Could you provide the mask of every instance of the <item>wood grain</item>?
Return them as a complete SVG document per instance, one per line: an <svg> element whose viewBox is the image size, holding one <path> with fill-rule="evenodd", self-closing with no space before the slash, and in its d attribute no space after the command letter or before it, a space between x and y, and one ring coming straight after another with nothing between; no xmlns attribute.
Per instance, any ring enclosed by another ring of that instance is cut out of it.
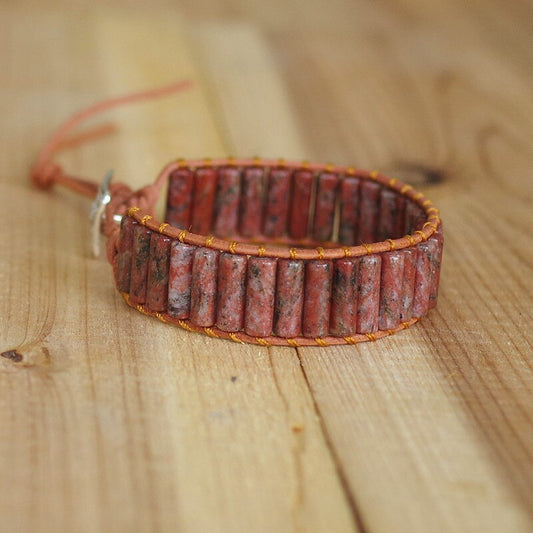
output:
<svg viewBox="0 0 533 533"><path fill-rule="evenodd" d="M0 352L8 352L0 361L0 531L181 531L185 532L530 531L533 526L533 369L532 212L533 54L527 42L533 28L530 2L485 1L429 3L418 0L364 2L251 2L247 0L156 2L149 9L140 2L90 3L36 2L0 4L3 126L0 130L0 188L5 226L0 234ZM28 186L27 169L48 135L71 112L107 96L162 84L184 77L195 79L194 89L183 95L114 112L108 116L120 126L115 135L60 155L65 169L98 179L111 167L119 180L137 187L150 182L165 162L180 156L256 155L330 161L381 170L416 183L440 207L447 234L439 307L410 330L372 344L324 349L265 348L224 342L169 327L129 309L115 292L108 263L87 257L87 201L62 191L43 193Z"/></svg>

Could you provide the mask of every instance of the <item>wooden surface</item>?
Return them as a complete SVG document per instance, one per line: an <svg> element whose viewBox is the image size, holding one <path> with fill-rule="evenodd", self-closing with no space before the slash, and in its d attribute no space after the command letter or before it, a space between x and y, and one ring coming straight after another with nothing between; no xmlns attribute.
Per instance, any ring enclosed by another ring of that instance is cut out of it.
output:
<svg viewBox="0 0 533 533"><path fill-rule="evenodd" d="M0 352L17 348L23 360L0 358L0 532L449 532L524 532L533 530L532 274L533 256L533 100L532 2L489 0L430 2L422 0L264 2L244 0L166 2L60 2L7 0L0 4L1 87L0 192L3 226L0 235ZM375 168L417 184L441 209L447 233L439 307L413 329L372 344L325 349L262 348L224 342L169 327L129 309L115 292L108 263L88 257L86 200L60 190L45 194L28 186L29 165L51 131L73 111L108 96L160 85L188 76L197 83L187 94L110 113L120 126L118 134L61 155L66 169L99 179L111 167L119 179L137 187L150 182L164 163L176 157L232 155L298 158Z"/></svg>

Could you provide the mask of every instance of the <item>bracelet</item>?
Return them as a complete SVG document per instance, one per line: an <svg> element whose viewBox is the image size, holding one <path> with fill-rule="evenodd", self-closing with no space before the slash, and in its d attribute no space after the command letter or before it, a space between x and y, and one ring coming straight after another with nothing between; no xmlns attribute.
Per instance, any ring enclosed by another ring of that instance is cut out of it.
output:
<svg viewBox="0 0 533 533"><path fill-rule="evenodd" d="M443 245L442 225L437 208L420 192L394 178L350 167L258 159L177 160L164 167L154 184L135 192L121 184L111 184L109 174L97 195L94 183L67 175L50 160L59 147L71 146L101 131L65 140L66 133L89 115L124 103L161 96L187 87L187 82L164 88L106 101L76 115L65 124L45 147L32 171L32 181L43 188L58 183L97 199L93 211L96 226L108 237L107 254L113 268L116 285L128 305L159 320L214 337L261 345L324 346L373 341L411 326L436 305ZM168 183L165 222L157 221L153 209L161 191Z"/></svg>

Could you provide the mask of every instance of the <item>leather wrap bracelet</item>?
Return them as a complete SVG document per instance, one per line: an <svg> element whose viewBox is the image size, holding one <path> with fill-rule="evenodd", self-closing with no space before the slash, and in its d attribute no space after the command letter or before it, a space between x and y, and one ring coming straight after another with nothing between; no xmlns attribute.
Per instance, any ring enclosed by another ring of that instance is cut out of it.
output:
<svg viewBox="0 0 533 533"><path fill-rule="evenodd" d="M271 160L226 158L215 160L179 160L166 165L154 184L133 193L126 185L110 186L102 228L108 239L108 257L113 267L116 284L126 303L141 312L183 328L215 337L263 345L326 346L375 340L410 326L436 305L443 245L442 225L437 208L423 194L396 179L350 167ZM57 182L90 196L96 192L93 184L64 174L59 166L51 164L51 155L65 142L62 128L43 151L32 173L34 182L43 187ZM159 90L142 93L107 102L105 107L166 94L182 88L182 84ZM159 194L167 186L165 222L157 221L154 210ZM95 111L95 106L71 119L66 131ZM121 216L120 228L114 221Z"/></svg>

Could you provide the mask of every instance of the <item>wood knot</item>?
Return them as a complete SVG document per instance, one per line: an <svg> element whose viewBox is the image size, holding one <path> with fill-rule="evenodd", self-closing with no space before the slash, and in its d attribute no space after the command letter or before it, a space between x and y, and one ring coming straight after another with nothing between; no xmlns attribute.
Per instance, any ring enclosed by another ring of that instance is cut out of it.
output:
<svg viewBox="0 0 533 533"><path fill-rule="evenodd" d="M23 355L21 354L16 350L7 350L9 351L2 352L0 355L5 358L17 363L21 362L23 359Z"/></svg>

